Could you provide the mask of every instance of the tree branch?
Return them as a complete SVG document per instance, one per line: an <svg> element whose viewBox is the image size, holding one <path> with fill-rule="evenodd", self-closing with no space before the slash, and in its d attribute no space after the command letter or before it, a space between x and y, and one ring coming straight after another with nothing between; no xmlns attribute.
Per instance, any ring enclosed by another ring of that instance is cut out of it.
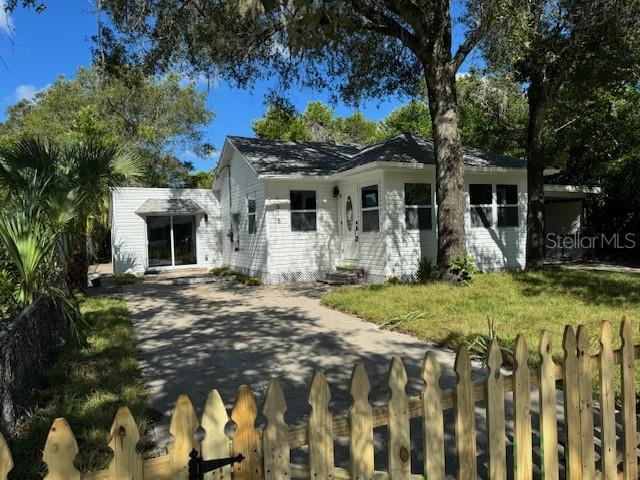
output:
<svg viewBox="0 0 640 480"><path fill-rule="evenodd" d="M455 73L457 72L461 65L469 54L478 43L486 31L482 23L481 25L468 34L462 44L458 48L452 60L452 67Z"/></svg>

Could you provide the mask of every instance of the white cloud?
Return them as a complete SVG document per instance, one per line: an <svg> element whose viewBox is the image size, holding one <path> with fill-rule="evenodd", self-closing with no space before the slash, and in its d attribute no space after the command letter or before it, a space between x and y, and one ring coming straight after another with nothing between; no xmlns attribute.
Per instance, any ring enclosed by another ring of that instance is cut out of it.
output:
<svg viewBox="0 0 640 480"><path fill-rule="evenodd" d="M48 84L41 88L38 88L30 84L22 84L17 86L13 94L9 99L10 101L17 102L24 100L33 100L37 94L49 88L50 84Z"/></svg>
<svg viewBox="0 0 640 480"><path fill-rule="evenodd" d="M13 34L14 30L14 26L13 19L5 9L6 7L6 0L0 0L0 31L4 32L5 34L9 35Z"/></svg>

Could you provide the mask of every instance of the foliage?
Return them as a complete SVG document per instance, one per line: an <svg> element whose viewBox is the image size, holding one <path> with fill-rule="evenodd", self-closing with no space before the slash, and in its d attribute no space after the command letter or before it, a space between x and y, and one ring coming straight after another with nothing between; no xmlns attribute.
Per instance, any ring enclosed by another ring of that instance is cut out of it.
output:
<svg viewBox="0 0 640 480"><path fill-rule="evenodd" d="M89 328L89 334L86 345L67 344L56 361L44 374L46 382L43 387L33 392L36 407L27 413L20 426L18 439L10 444L16 467L9 478L31 479L42 478L46 474L44 465L41 461L41 453L35 445L43 446L54 418L65 417L72 427L79 446L79 453L75 465L83 471L92 471L105 466L113 455L107 444L107 436L117 409L126 404L131 411L142 434L148 433L153 416L146 404L146 390L140 377L134 332L124 300L105 297L91 297L81 307L82 318ZM144 436L140 446L143 451L149 449L151 440Z"/></svg>
<svg viewBox="0 0 640 480"><path fill-rule="evenodd" d="M416 278L417 282L423 284L428 282L434 279L434 269L430 258L426 257L421 257L417 263Z"/></svg>
<svg viewBox="0 0 640 480"><path fill-rule="evenodd" d="M419 100L414 100L395 109L379 122L377 136L380 139L390 138L399 134L408 133L418 134L429 139L432 135L432 127L427 103Z"/></svg>
<svg viewBox="0 0 640 480"><path fill-rule="evenodd" d="M203 129L213 118L213 113L207 108L205 94L197 91L194 83L184 84L180 76L169 74L161 78L144 75L140 69L121 68L116 75L110 75L96 66L78 69L74 79L58 78L52 86L36 95L35 100L24 100L8 108L6 121L0 125L0 138L12 138L41 137L62 145L74 144L96 138L106 145L117 145L135 155L144 162L145 175L137 180L143 186L182 186L192 165L176 159L177 152L189 150L203 156L210 154L213 148L205 142Z"/></svg>
<svg viewBox="0 0 640 480"><path fill-rule="evenodd" d="M390 275L392 276L387 277L386 282L387 284L392 285L398 285L402 283L401 278L395 275Z"/></svg>
<svg viewBox="0 0 640 480"><path fill-rule="evenodd" d="M598 232L626 234L640 231L640 150L637 139L637 133L640 129L640 90L637 86L625 85L615 89L599 88L586 93L564 89L550 113L547 131L546 155L555 160L555 166L561 168L562 172L554 181L565 184L598 185L602 187L602 194L597 196L598 201L589 220ZM596 253L600 255L633 256L639 258L640 242L635 249L624 249L606 248Z"/></svg>
<svg viewBox="0 0 640 480"><path fill-rule="evenodd" d="M262 285L262 283L260 279L256 277L248 277L244 282L245 285L250 286L258 286Z"/></svg>
<svg viewBox="0 0 640 480"><path fill-rule="evenodd" d="M219 277L232 275L233 271L228 267L226 266L222 266L224 267L218 267L211 269L210 274L210 275Z"/></svg>
<svg viewBox="0 0 640 480"><path fill-rule="evenodd" d="M499 341L494 322L489 318L487 318L487 334L478 334L464 341L467 348L469 355L472 360L481 361L483 366L486 367L490 346L493 341ZM504 359L511 359L513 352L510 348L499 343L500 349Z"/></svg>
<svg viewBox="0 0 640 480"><path fill-rule="evenodd" d="M84 200L78 189L62 181L56 181L56 172L62 168L63 162L59 151L53 145L31 140L24 140L0 151L0 185L3 190L2 200L5 207L0 213L0 256L2 260L2 276L10 281L13 287L12 297L17 306L23 307L33 302L40 293L47 291L54 299L71 317L75 318L75 309L72 300L67 300L64 294L56 285L63 272L62 268L68 257L73 223Z"/></svg>
<svg viewBox="0 0 640 480"><path fill-rule="evenodd" d="M302 114L298 114L292 106L286 105L271 106L267 110L264 117L254 121L252 128L258 138L286 140L291 141L315 141L352 144L368 144L376 139L376 123L365 118L361 112L345 117L335 117L333 109L319 101L310 101Z"/></svg>
<svg viewBox="0 0 640 480"><path fill-rule="evenodd" d="M454 275L461 286L468 286L472 281L475 275L478 271L475 261L470 255L461 255L453 259L453 260L449 266L449 272Z"/></svg>
<svg viewBox="0 0 640 480"><path fill-rule="evenodd" d="M211 189L215 176L213 171L208 171L206 172L202 171L197 173L187 175L185 178L184 188L199 189Z"/></svg>
<svg viewBox="0 0 640 480"><path fill-rule="evenodd" d="M388 320L380 324L380 328L385 329L392 330L396 330L403 327L403 325L409 322L416 321L425 318L425 312L419 311L414 311L401 315L395 316Z"/></svg>
<svg viewBox="0 0 640 480"><path fill-rule="evenodd" d="M239 283L245 283L248 279L250 277L245 274L240 272L234 272L234 275L236 279Z"/></svg>
<svg viewBox="0 0 640 480"><path fill-rule="evenodd" d="M135 284L137 280L137 278L134 274L128 273L124 273L126 274L119 274L114 277L116 285L121 286Z"/></svg>
<svg viewBox="0 0 640 480"><path fill-rule="evenodd" d="M522 86L507 76L484 76L472 71L457 80L461 133L464 145L477 148L491 152L523 157L525 152L528 109Z"/></svg>

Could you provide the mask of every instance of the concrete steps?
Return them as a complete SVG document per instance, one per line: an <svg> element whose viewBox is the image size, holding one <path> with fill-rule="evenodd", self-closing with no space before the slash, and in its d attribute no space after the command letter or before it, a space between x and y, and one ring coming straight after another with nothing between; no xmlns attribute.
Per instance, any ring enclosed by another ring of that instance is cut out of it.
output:
<svg viewBox="0 0 640 480"><path fill-rule="evenodd" d="M319 281L326 284L335 286L350 285L355 285L363 283L364 279L364 270L360 268L344 267L337 267L335 272L326 274L325 278Z"/></svg>

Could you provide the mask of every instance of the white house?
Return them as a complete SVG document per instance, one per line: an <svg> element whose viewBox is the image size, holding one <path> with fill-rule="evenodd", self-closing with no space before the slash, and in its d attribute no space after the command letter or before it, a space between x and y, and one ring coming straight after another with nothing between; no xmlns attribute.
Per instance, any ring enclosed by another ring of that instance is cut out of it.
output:
<svg viewBox="0 0 640 480"><path fill-rule="evenodd" d="M435 261L437 248L435 161L432 142L415 135L404 134L363 148L325 143L276 141L230 136L225 140L212 190L121 188L112 193L112 247L115 272L167 269L188 266L228 266L234 270L259 277L266 283L282 283L320 279L346 260L364 270L368 282L380 282L392 275L401 277L415 274L417 261L424 256ZM482 270L523 269L525 262L527 185L525 160L464 148L467 249ZM556 228L574 228L583 216L572 203L570 212L563 212L563 202L547 207ZM577 190L571 192L572 199L582 199L586 195Z"/></svg>

